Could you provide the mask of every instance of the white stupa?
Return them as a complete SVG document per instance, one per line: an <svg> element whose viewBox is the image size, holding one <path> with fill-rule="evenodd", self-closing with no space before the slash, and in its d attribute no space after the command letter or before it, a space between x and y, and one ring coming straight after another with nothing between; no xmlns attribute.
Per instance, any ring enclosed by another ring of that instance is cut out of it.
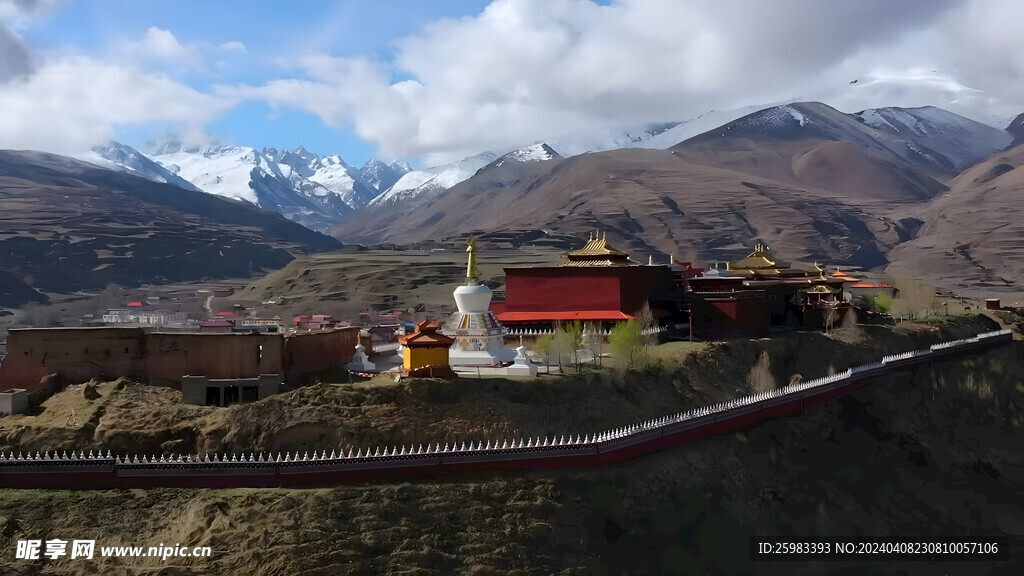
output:
<svg viewBox="0 0 1024 576"><path fill-rule="evenodd" d="M457 339L450 349L449 362L451 366L480 365L491 366L513 361L516 355L515 350L504 347L504 336L508 331L489 309L492 293L488 287L479 283L480 274L476 266L476 253L475 240L470 237L468 249L469 259L466 284L455 289L454 296L459 311L452 314L442 333Z"/></svg>

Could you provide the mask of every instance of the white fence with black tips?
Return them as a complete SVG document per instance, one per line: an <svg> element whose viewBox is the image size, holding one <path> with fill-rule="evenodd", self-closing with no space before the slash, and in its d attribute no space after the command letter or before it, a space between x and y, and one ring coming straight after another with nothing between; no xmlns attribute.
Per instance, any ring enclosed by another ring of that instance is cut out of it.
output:
<svg viewBox="0 0 1024 576"><path fill-rule="evenodd" d="M241 458L237 453L217 455L179 454L143 455L128 454L115 456L107 449L105 457L102 451L64 450L29 453L0 453L0 474L6 467L37 463L58 466L79 463L112 463L117 466L138 468L168 466L247 465L272 467L284 463L302 463L311 465L329 461L364 460L390 460L423 455L444 455L457 458L462 455L499 451L570 450L582 447L594 447L654 430L715 414L722 414L732 410L842 381L860 372L881 368L898 361L928 357L934 352L981 343L994 338L1007 339L1011 330L999 330L964 339L932 345L928 350L912 351L884 356L880 362L854 367L835 374L793 384L769 391L756 393L731 400L592 434L572 434L553 437L543 436L489 441L475 440L452 444L428 443L417 446L387 446L344 451L333 447L329 457L326 450L298 453L242 453Z"/></svg>

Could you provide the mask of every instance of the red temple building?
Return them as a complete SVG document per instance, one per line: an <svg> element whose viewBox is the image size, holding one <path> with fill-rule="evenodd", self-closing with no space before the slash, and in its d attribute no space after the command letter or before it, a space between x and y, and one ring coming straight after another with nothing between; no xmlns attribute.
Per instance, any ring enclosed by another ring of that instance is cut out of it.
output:
<svg viewBox="0 0 1024 576"><path fill-rule="evenodd" d="M842 307L842 288L845 277L826 277L823 269L817 266L813 272L792 268L788 263L775 259L764 244L758 243L752 253L740 260L727 263L725 270L715 268L693 274L685 272L694 269L687 267L678 280L685 285L689 298L694 333L701 337L720 337L734 335L766 336L771 325L787 325L804 327L821 326L824 309Z"/></svg>
<svg viewBox="0 0 1024 576"><path fill-rule="evenodd" d="M607 325L635 317L646 301L657 318L670 315L673 276L669 266L644 266L631 260L628 254L611 246L606 237L593 235L582 249L567 252L558 266L525 268L506 268L505 300L492 302L490 308L504 325L512 327L532 327L545 328L562 321L577 321Z"/></svg>

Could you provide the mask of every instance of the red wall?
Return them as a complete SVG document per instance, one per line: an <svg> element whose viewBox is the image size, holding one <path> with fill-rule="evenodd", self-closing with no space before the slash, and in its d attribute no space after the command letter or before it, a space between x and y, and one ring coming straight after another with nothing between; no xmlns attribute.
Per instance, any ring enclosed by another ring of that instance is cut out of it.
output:
<svg viewBox="0 0 1024 576"><path fill-rule="evenodd" d="M672 275L666 266L634 266L630 267L584 268L562 267L528 268L506 268L506 279L504 312L616 310L632 315L647 301L666 297L671 287Z"/></svg>
<svg viewBox="0 0 1024 576"><path fill-rule="evenodd" d="M0 363L0 390L21 387L34 392L45 375L56 373L71 382L84 382L94 378L110 380L125 376L142 381L180 381L184 375L201 375L213 378L248 378L266 374L284 374L289 383L299 383L305 374L344 365L352 358L358 337L359 328L344 328L332 331L284 337L280 334L148 333L139 328L63 328L10 330L7 342L7 354Z"/></svg>
<svg viewBox="0 0 1024 576"><path fill-rule="evenodd" d="M253 378L263 374L278 374L282 372L282 338L281 334L153 333L147 336L146 369L147 379L151 381L180 381L183 375L202 375L211 378Z"/></svg>
<svg viewBox="0 0 1024 576"><path fill-rule="evenodd" d="M737 293L731 297L702 299L698 297L693 303L694 335L705 338L744 335L751 336L766 336L769 328L769 313L767 300L764 295L749 295Z"/></svg>
<svg viewBox="0 0 1024 576"><path fill-rule="evenodd" d="M119 376L142 377L146 371L145 348L146 337L141 328L49 328L45 329L13 329L9 331L7 342L7 354L0 363L0 391L12 388L24 388L32 392L38 387L41 379L46 375L56 373L73 382L85 382L94 377L114 379Z"/></svg>
<svg viewBox="0 0 1024 576"><path fill-rule="evenodd" d="M597 310L620 310L620 277L609 269L559 268L532 268L528 269L506 269L506 291L505 312Z"/></svg>
<svg viewBox="0 0 1024 576"><path fill-rule="evenodd" d="M346 364L353 358L360 328L356 327L346 327L327 332L294 335L286 338L284 347L283 362L286 381L290 384L302 384L305 376L311 373L326 370Z"/></svg>

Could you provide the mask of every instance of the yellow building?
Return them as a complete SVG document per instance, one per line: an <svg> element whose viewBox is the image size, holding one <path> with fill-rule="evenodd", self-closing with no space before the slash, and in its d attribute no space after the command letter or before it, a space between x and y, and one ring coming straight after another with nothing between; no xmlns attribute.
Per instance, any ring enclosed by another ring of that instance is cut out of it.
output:
<svg viewBox="0 0 1024 576"><path fill-rule="evenodd" d="M449 369L449 350L455 339L444 335L438 332L442 325L440 322L423 321L416 324L416 332L397 338L403 347L403 365L406 371L411 373L428 367Z"/></svg>

